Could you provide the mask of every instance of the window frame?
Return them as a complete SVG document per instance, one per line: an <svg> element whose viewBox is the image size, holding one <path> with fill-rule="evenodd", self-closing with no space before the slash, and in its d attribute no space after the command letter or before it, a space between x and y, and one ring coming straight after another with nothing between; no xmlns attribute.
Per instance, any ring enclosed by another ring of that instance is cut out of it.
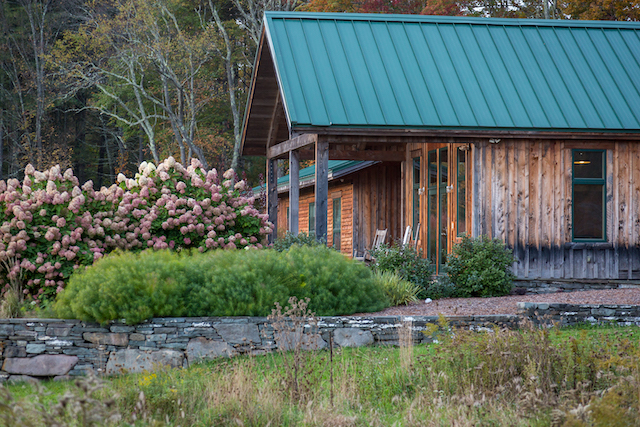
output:
<svg viewBox="0 0 640 427"><path fill-rule="evenodd" d="M607 182L606 184L607 176L606 162L607 160L607 149L587 149L575 148L571 150L571 164L572 168L571 185L571 236L573 242L583 242L587 243L592 242L607 242ZM602 234L603 238L584 238L575 236L575 203L574 190L576 185L594 185L602 186ZM577 152L598 152L602 154L602 178L576 178L575 173L575 157Z"/></svg>

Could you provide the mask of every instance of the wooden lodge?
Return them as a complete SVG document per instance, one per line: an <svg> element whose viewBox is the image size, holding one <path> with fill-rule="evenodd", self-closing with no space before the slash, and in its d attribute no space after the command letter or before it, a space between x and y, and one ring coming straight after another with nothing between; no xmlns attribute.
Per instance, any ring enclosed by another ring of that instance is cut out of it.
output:
<svg viewBox="0 0 640 427"><path fill-rule="evenodd" d="M515 252L514 272L520 280L623 281L640 280L640 24L625 22L522 20L428 16L266 12L243 131L243 154L267 156L268 208L272 221L282 227L282 211L278 207L275 161L284 158L290 160L289 228L302 227L309 196L299 185L299 159L315 159L313 201L316 235L331 239L329 230L333 184L329 177L329 159L377 162L375 168L394 165L399 171L400 197L380 190L380 180L394 179L378 173L360 193L385 204L399 215L399 225L377 221L374 228L420 226L419 246L436 265L443 265L454 244L463 233L473 236L486 235L503 240ZM351 224L369 246L374 230L354 220Z"/></svg>
<svg viewBox="0 0 640 427"><path fill-rule="evenodd" d="M402 194L400 162L347 161L329 160L328 167L327 233L326 237L327 245L335 248L347 255L362 254L370 247L371 238L378 229L387 229L387 243L402 238L402 214L396 207L400 205ZM299 171L299 195L297 228L289 225L290 218L289 175L277 179L278 202L277 207L277 232L280 237L286 231L303 232L309 235L316 235L315 206L315 166L310 166Z"/></svg>

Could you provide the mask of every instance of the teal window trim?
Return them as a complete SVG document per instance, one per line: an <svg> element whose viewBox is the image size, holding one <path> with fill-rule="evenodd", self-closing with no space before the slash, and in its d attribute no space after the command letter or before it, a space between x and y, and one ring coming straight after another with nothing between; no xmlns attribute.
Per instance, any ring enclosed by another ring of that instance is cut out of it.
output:
<svg viewBox="0 0 640 427"><path fill-rule="evenodd" d="M607 217L606 212L607 208L606 199L607 190L606 185L606 157L607 151L603 149L572 149L572 183L571 190L572 204L571 208L572 232L572 241L577 242L594 242L607 242ZM576 185L587 185L602 186L602 234L603 238L585 238L575 237L575 203L574 190ZM602 154L602 173L601 178L577 178L575 175L575 160L577 152L598 152Z"/></svg>

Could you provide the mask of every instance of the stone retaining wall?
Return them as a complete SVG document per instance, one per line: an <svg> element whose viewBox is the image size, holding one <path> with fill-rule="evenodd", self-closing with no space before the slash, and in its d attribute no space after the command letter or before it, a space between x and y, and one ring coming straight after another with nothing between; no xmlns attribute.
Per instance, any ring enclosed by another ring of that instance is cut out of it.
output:
<svg viewBox="0 0 640 427"><path fill-rule="evenodd" d="M274 339L274 327L266 318L235 317L231 318L155 318L134 326L116 322L105 326L73 320L47 319L0 319L0 381L39 378L56 378L63 379L85 374L89 371L108 374L149 371L159 366L183 367L189 364L218 357L228 357L238 354L263 354L281 347L288 348L291 344ZM305 325L305 334L299 338L304 348L324 348L331 344L337 347L354 347L368 345L398 345L399 328L410 323L414 343L423 343L432 341L429 332L438 321L437 317L416 316L412 317L391 316L387 317L322 317L316 326ZM640 325L640 306L608 306L519 303L523 312L519 315L478 316L452 316L447 318L451 326L483 329L496 327L515 329L522 320L530 319L539 322L539 318L566 323L610 321Z"/></svg>
<svg viewBox="0 0 640 427"><path fill-rule="evenodd" d="M617 289L640 288L640 282L621 281L611 280L606 281L600 280L586 280L577 282L576 280L555 280L534 279L530 280L516 280L513 285L514 289L518 289L522 290L522 294L540 294L562 292L587 291L592 290Z"/></svg>
<svg viewBox="0 0 640 427"><path fill-rule="evenodd" d="M536 324L542 324L556 323L562 326L566 326L586 323L597 324L601 324L610 323L622 326L629 326L633 325L640 326L640 306L626 305L591 305L589 304L577 305L554 303L543 303L519 302L518 305L522 317L530 319Z"/></svg>

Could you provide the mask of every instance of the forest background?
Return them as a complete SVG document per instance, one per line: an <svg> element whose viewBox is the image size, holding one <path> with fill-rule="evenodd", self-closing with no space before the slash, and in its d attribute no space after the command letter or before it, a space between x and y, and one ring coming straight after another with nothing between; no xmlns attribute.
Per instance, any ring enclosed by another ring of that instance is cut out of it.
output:
<svg viewBox="0 0 640 427"><path fill-rule="evenodd" d="M92 180L97 188L114 183L119 172L132 176L142 161L159 161L171 155L186 165L191 157L199 158L205 168L234 169L252 185L260 184L265 159L241 157L239 152L242 122L255 54L259 42L262 16L266 10L336 12L402 13L523 18L615 20L640 20L640 0L39 0L0 0L0 179L20 178L29 162L40 171L59 163L63 170L71 166L80 182Z"/></svg>

